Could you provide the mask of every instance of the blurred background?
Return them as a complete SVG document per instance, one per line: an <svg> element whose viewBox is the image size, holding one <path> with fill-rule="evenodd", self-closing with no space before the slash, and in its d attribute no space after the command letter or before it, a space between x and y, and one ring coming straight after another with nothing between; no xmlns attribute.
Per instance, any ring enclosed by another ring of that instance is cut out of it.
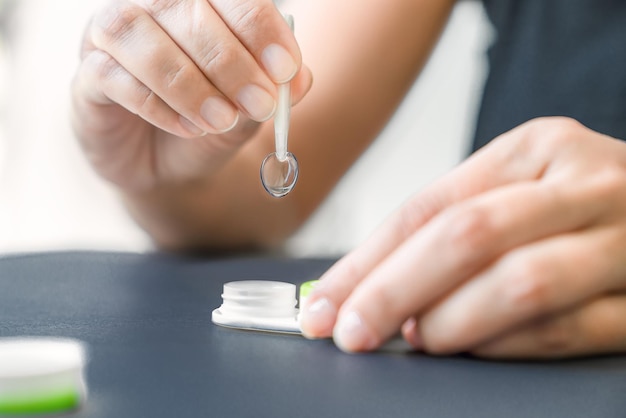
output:
<svg viewBox="0 0 626 418"><path fill-rule="evenodd" d="M68 250L101 250L143 252L152 250L150 240L130 219L119 202L114 189L94 174L84 159L71 130L69 119L69 86L78 62L78 52L83 30L89 18L104 0L0 0L0 254ZM412 194L457 164L467 153L486 69L485 50L492 35L480 1L460 1L427 67L384 132L352 168L313 216L285 245L285 253L297 257L336 256L345 253L365 239L382 220Z"/></svg>

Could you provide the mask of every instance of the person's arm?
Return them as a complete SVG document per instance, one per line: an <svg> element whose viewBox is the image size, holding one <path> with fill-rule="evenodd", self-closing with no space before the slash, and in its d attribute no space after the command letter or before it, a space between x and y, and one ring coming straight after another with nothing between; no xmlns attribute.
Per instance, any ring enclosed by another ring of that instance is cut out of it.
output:
<svg viewBox="0 0 626 418"><path fill-rule="evenodd" d="M172 249L229 249L275 245L294 231L314 210L350 166L383 128L426 61L446 22L455 1L409 0L388 3L375 0L317 0L313 2L295 1L284 6L295 17L296 35L305 62L314 76L313 86L307 96L293 109L288 148L300 162L300 177L294 190L286 197L279 200L269 197L260 185L259 170L261 162L274 146L272 121L265 122L251 139L232 151L232 157L217 169L179 181L164 177L146 187L127 187L122 179L117 181L126 203L135 218L154 238L159 245ZM311 83L306 68L293 80L296 99L300 99ZM186 165L187 155L172 155L174 150L163 147L169 154L158 157L164 166ZM83 112L82 122L77 123L79 136L86 131L90 115ZM230 132L221 138L224 142L237 141ZM161 141L196 141L196 139L165 138ZM79 100L90 92L78 89ZM245 123L240 123L239 132L246 131Z"/></svg>

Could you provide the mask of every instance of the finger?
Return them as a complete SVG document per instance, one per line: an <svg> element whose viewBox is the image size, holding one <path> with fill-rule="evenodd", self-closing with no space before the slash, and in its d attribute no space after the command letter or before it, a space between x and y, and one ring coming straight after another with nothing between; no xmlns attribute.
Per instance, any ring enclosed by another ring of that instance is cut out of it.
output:
<svg viewBox="0 0 626 418"><path fill-rule="evenodd" d="M292 105L297 104L310 89L313 79L310 69L302 64L301 54L293 35L289 28L285 28L285 20L280 16L276 21L276 10L272 3L272 8L265 7L266 13L256 13L268 16L262 20L264 24L257 28L257 36L240 37L250 51L257 51L254 55L257 61L280 61L279 57L262 59L263 55L271 55L272 47L267 53L261 52L261 46L276 43L284 45L296 62L299 69L291 79ZM92 41L87 30L81 46L81 59L96 48ZM276 67L281 69L276 71L286 72L290 74L294 70L284 70L292 65L288 63L274 62L276 63L268 63L268 67ZM258 19L252 19L254 14L249 13L246 20L234 19L235 22L239 22L239 28L245 22L251 23L256 22L258 27ZM228 15L228 10L225 6L235 5L229 1L217 8L221 14ZM201 50L206 47L205 42L198 46L187 48L189 52L193 50ZM278 77L270 75L275 82L281 82L285 77L284 75ZM184 37L183 41L187 41L188 37L184 33L175 38ZM175 28L189 26L186 22ZM231 29L237 29L238 25L232 24ZM275 32L279 32L274 36L267 36ZM196 41L200 37L193 37ZM247 34L251 31L243 31ZM232 15L229 20L233 20Z"/></svg>
<svg viewBox="0 0 626 418"><path fill-rule="evenodd" d="M114 7L110 7L94 18L90 30L92 43L98 48L108 53L124 68L158 96L173 109L204 131L212 133L226 132L236 125L238 118L238 111L206 77L198 67L142 8L125 2L120 2Z"/></svg>
<svg viewBox="0 0 626 418"><path fill-rule="evenodd" d="M84 85L96 86L95 90L85 88L81 90L90 92L89 98L92 102L104 105L117 102L129 111L155 126L172 134L183 137L191 137L200 135L204 132L191 122L172 109L148 88L128 72L108 54L100 50L94 50L84 57L78 72L77 83Z"/></svg>
<svg viewBox="0 0 626 418"><path fill-rule="evenodd" d="M292 79L297 73L301 65L301 54L293 33L282 15L271 0L209 0L213 7L219 14L230 29L253 56L257 62L261 64L274 83L283 83Z"/></svg>
<svg viewBox="0 0 626 418"><path fill-rule="evenodd" d="M625 262L621 261L620 244L624 238L624 232L612 226L597 228L550 238L518 248L508 253L488 268L465 283L426 314L421 320L420 336L427 351L443 354L466 351L528 322L566 310L591 297L616 289L626 272Z"/></svg>
<svg viewBox="0 0 626 418"><path fill-rule="evenodd" d="M395 216L376 230L361 246L334 264L322 277L301 308L300 313L300 326L304 336L308 338L324 338L332 335L337 315L338 309L358 284L383 260L390 254L411 234L439 209L440 202L431 201L432 194L425 192L420 200L414 200L403 206Z"/></svg>
<svg viewBox="0 0 626 418"><path fill-rule="evenodd" d="M267 25L277 22L282 27L286 25L284 20L271 1L265 0L255 0L255 2L229 1L230 20L235 20L233 32L221 16L214 10L206 0L197 0L172 2L158 2L139 0L140 3L154 19L205 75L209 81L245 114L252 119L261 122L270 118L273 114L276 104L275 99L275 86L251 53L235 34L244 30L248 37L267 37L262 32L267 29L270 36L276 33L276 29L270 30ZM291 60L289 79L295 75L299 67ZM288 26L285 31L293 38ZM289 57L288 53L283 49L284 56Z"/></svg>
<svg viewBox="0 0 626 418"><path fill-rule="evenodd" d="M626 295L622 294L604 296L556 316L532 323L520 329L503 336L472 350L472 354L482 357L490 358L527 359L533 358L542 359L549 359L601 354L620 353L626 352Z"/></svg>
<svg viewBox="0 0 626 418"><path fill-rule="evenodd" d="M291 84L291 94L292 106L294 106L300 102L309 91L311 89L313 82L313 76L311 70L304 64L301 69L296 76L292 79Z"/></svg>
<svg viewBox="0 0 626 418"><path fill-rule="evenodd" d="M547 184L533 183L520 183L506 187L502 187L468 200L444 211L406 241L371 272L366 277L342 305L333 334L338 345L348 351L358 351L376 348L399 330L402 323L411 316L423 312L461 283L488 266L495 259L510 249L539 238L582 227L597 217L600 209L595 211L578 204L579 195L568 195L558 187ZM349 321L355 322L357 316L360 321L360 327L353 326Z"/></svg>
<svg viewBox="0 0 626 418"><path fill-rule="evenodd" d="M391 216L361 245L334 265L321 279L319 284L309 297L301 312L301 325L304 335L317 338L331 336L338 309L355 287L409 237L445 208L485 191L510 183L533 180L539 178L545 170L548 163L547 155L542 158L532 156L528 139L533 133L533 124L527 124L504 135L471 157L458 167L413 197Z"/></svg>

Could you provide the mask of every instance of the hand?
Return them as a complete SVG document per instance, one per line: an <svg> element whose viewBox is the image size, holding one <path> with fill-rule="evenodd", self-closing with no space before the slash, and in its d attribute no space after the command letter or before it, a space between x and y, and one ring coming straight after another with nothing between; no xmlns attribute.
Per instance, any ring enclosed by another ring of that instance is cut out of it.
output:
<svg viewBox="0 0 626 418"><path fill-rule="evenodd" d="M118 0L109 2L92 19L85 33L81 54L81 63L73 82L74 126L88 157L101 175L125 189L146 189L161 183L186 181L209 177L256 131L259 124L273 116L277 96L275 84L292 80L293 101L298 102L310 88L311 74L301 63L300 51L291 31L271 0L195 0L183 1L151 0Z"/></svg>
<svg viewBox="0 0 626 418"><path fill-rule="evenodd" d="M374 350L398 332L416 348L433 354L472 353L480 356L513 358L560 357L626 351L626 154L626 143L594 132L567 118L536 119L500 137L434 184L408 201L362 245L334 265L323 277L303 308L301 323L305 336L319 338L333 335L337 346L348 352Z"/></svg>

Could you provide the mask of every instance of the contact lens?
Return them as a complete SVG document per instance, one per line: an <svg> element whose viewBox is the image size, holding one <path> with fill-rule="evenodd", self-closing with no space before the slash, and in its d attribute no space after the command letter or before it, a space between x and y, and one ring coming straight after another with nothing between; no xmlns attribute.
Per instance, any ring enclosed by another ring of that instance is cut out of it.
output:
<svg viewBox="0 0 626 418"><path fill-rule="evenodd" d="M274 152L267 155L263 161L260 170L260 175L261 181L266 191L271 195L278 198L286 196L294 187L297 181L299 172L298 163L294 155L289 152L285 153L284 158L279 158L278 154Z"/></svg>

